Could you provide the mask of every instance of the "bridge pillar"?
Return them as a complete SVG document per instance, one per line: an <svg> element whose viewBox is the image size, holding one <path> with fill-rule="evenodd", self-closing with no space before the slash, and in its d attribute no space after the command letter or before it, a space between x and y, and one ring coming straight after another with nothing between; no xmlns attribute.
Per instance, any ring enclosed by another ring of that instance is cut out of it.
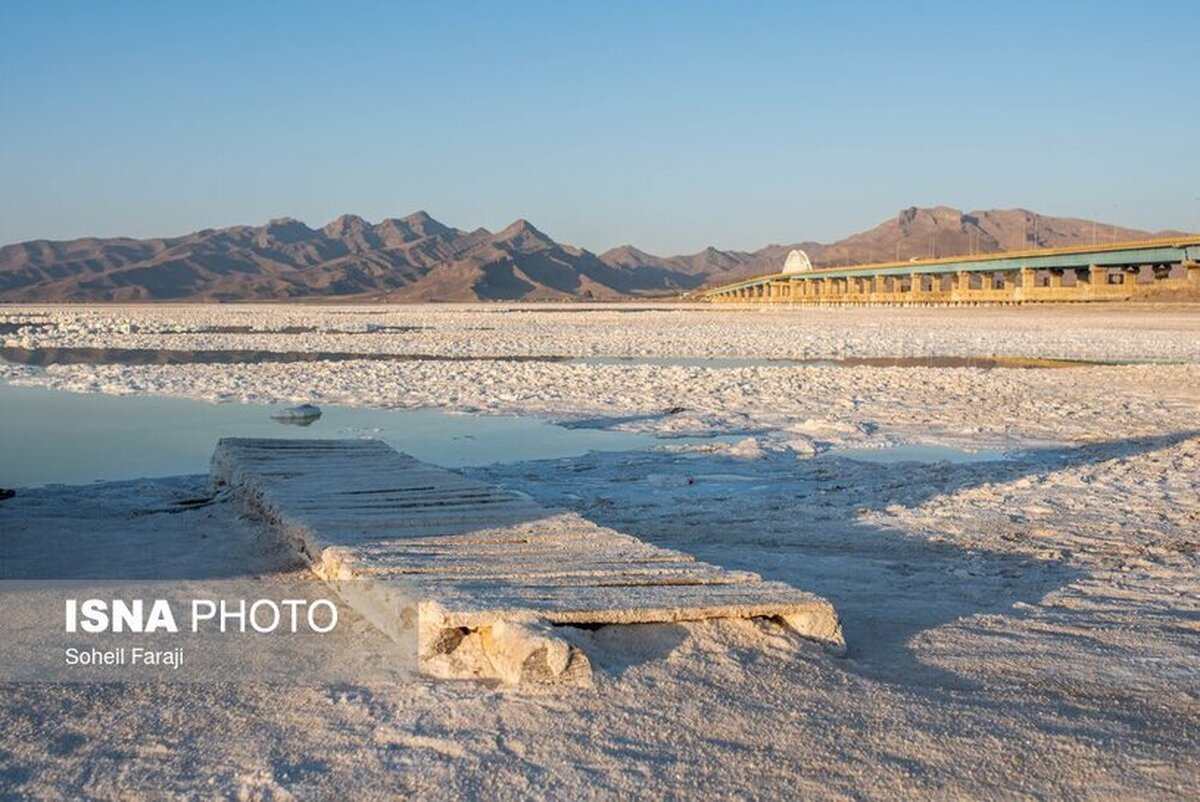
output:
<svg viewBox="0 0 1200 802"><path fill-rule="evenodd" d="M969 274L964 271L957 271L950 275L950 283L949 300L952 302L960 302L965 300L965 292L969 287L968 278Z"/></svg>
<svg viewBox="0 0 1200 802"><path fill-rule="evenodd" d="M1106 287L1108 280L1108 267L1093 264L1088 267L1088 282L1093 292L1100 288Z"/></svg>
<svg viewBox="0 0 1200 802"><path fill-rule="evenodd" d="M1122 277L1122 284L1124 288L1131 291L1136 288L1138 277L1140 272L1140 268L1125 268Z"/></svg>
<svg viewBox="0 0 1200 802"><path fill-rule="evenodd" d="M1200 288L1200 262L1192 261L1186 261L1182 263L1186 269L1187 281L1190 286Z"/></svg>
<svg viewBox="0 0 1200 802"><path fill-rule="evenodd" d="M1052 288L1062 288L1063 271L1059 270L1050 270L1048 273L1048 286Z"/></svg>
<svg viewBox="0 0 1200 802"><path fill-rule="evenodd" d="M1016 300L1032 300L1034 293L1034 289L1037 283L1037 273L1036 269L1028 267L1024 267L1019 270L1020 286L1013 289L1013 295Z"/></svg>
<svg viewBox="0 0 1200 802"><path fill-rule="evenodd" d="M933 299L938 300L942 300L945 293L945 274L940 273L930 274L930 281L929 292Z"/></svg>
<svg viewBox="0 0 1200 802"><path fill-rule="evenodd" d="M1005 280L1006 300L1013 301L1019 301L1022 296L1022 290L1019 284L1019 280L1021 275L1021 269L1006 271L1004 275Z"/></svg>

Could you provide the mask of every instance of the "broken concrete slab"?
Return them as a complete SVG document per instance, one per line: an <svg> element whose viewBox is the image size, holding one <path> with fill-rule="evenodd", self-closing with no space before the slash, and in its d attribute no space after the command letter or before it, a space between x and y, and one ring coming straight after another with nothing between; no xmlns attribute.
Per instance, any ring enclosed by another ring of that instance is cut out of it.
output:
<svg viewBox="0 0 1200 802"><path fill-rule="evenodd" d="M423 463L376 440L221 439L213 456L211 478L300 551L315 571L371 622L397 639L416 632L422 669L436 676L486 676L512 683L586 683L590 674L585 654L554 635L554 626L677 622L719 618L770 618L838 653L845 647L836 611L826 599L750 572L728 570L597 525L571 512L547 510L526 496Z"/></svg>

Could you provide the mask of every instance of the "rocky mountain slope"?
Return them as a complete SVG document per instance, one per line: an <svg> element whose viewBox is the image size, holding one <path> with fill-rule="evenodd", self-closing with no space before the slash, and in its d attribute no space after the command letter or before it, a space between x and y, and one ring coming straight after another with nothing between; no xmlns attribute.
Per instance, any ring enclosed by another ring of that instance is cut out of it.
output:
<svg viewBox="0 0 1200 802"><path fill-rule="evenodd" d="M497 233L480 228L470 232L446 226L423 212L374 224L347 214L316 230L287 217L263 225L201 230L181 237L140 240L121 238L26 242L0 247L0 301L281 300L315 299L437 301L597 299L675 295L709 284L779 269L790 248L803 247L818 266L1031 247L1046 247L1152 236L1147 232L1073 219L1044 217L1020 209L963 213L947 207L907 209L878 227L828 245L812 242L768 246L752 252L706 249L696 254L660 257L627 245L598 254L553 240L526 220L518 220Z"/></svg>

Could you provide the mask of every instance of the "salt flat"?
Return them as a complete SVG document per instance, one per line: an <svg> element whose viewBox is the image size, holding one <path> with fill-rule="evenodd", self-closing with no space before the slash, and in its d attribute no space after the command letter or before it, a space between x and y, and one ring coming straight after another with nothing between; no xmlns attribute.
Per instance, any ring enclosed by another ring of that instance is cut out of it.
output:
<svg viewBox="0 0 1200 802"><path fill-rule="evenodd" d="M277 688L242 684L200 693L181 686L8 687L0 698L0 777L15 788L55 798L167 783L178 793L268 797L413 794L424 796L606 796L622 793L892 798L1032 795L1081 798L1188 797L1200 773L1200 307L1132 306L1095 308L813 310L607 307L9 307L0 312L12 345L346 351L488 358L482 360L154 366L0 366L6 380L82 392L173 394L216 400L311 401L539 416L565 423L671 434L726 434L713 442L472 468L467 472L666 548L812 590L832 600L842 615L850 653L838 659L751 621L607 628L578 632L596 671L592 690L538 696L480 684ZM151 530L132 513L195 489L180 480L27 491L0 505L5 577L94 563L132 572ZM1047 370L506 361L509 356L819 358L993 355L1138 362ZM255 532L226 505L176 515L156 536L171 544L221 529L231 540L230 560L270 560ZM1010 459L953 464L871 464L844 459L838 449L914 442L1009 450ZM90 522L86 548L63 554L81 519Z"/></svg>

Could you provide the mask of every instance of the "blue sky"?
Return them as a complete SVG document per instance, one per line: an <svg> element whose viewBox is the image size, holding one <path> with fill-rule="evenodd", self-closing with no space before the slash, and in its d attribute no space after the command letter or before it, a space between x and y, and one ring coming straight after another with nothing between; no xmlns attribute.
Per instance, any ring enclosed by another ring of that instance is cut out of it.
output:
<svg viewBox="0 0 1200 802"><path fill-rule="evenodd" d="M555 238L597 250L628 242L664 254L839 237L876 224L905 206L945 204L968 209L1021 206L1049 214L1099 218L1138 227L1200 229L1200 76L1184 44L1200 24L1200 2L811 3L491 2L384 3L156 2L0 2L0 242L93 235L153 236L293 215L316 227L347 211L375 220L423 209L453 226L497 228L525 216Z"/></svg>

